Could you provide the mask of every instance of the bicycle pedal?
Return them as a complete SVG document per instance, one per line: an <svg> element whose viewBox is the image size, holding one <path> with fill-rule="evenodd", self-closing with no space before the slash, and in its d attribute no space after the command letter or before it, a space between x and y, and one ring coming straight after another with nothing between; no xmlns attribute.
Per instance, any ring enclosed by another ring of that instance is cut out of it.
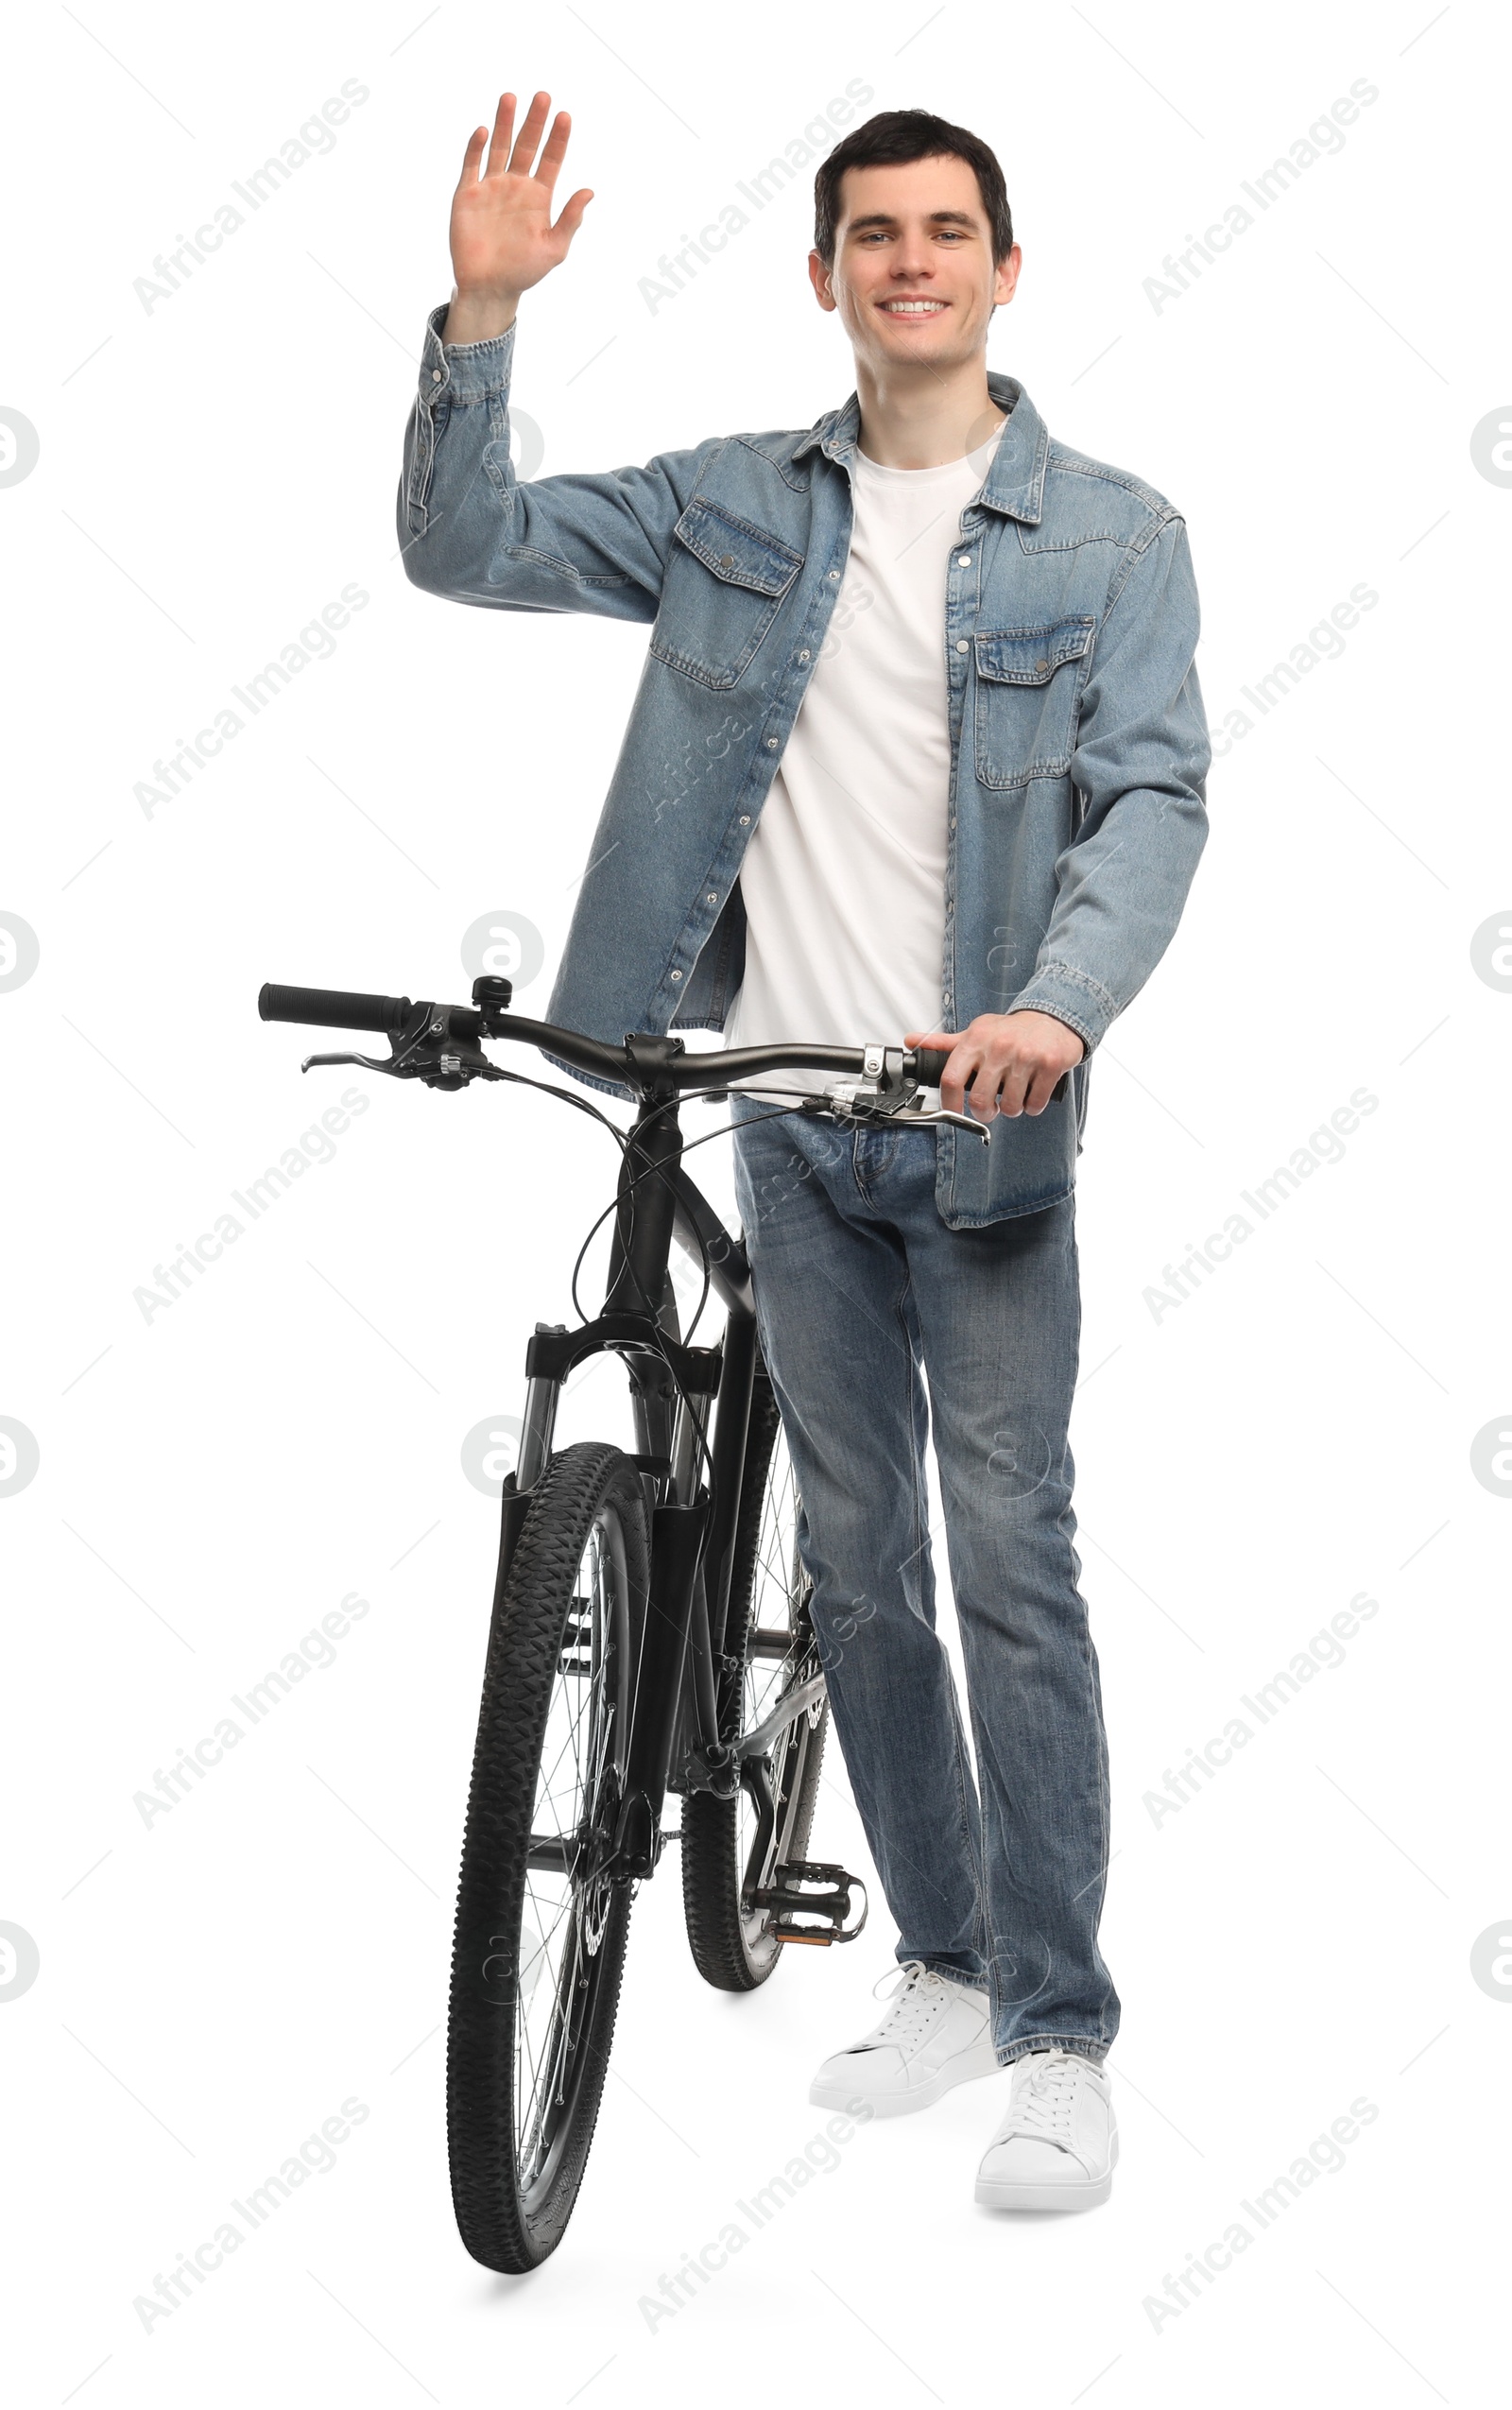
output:
<svg viewBox="0 0 1512 2410"><path fill-rule="evenodd" d="M865 1884L839 1865L820 1862L793 1861L779 1869L779 1882L753 1893L753 1904L774 1910L771 1931L780 1943L825 1947L852 1940L864 1928L870 1909ZM848 1922L854 1910L853 1892L859 1888L863 1902L860 1918L852 1924ZM821 1919L818 1923L796 1921L799 1918Z"/></svg>

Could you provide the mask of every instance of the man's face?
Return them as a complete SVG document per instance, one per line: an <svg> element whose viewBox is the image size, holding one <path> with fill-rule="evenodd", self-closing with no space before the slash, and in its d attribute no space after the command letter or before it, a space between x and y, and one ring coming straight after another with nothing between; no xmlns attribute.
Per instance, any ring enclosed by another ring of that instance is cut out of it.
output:
<svg viewBox="0 0 1512 2410"><path fill-rule="evenodd" d="M816 252L810 252L810 275L821 307L838 311L857 356L882 373L916 362L942 370L984 350L992 307L1011 300L1022 260L1018 244L1000 266L994 267L990 226L972 168L962 159L941 155L903 164L847 169L842 179L833 266L828 269Z"/></svg>

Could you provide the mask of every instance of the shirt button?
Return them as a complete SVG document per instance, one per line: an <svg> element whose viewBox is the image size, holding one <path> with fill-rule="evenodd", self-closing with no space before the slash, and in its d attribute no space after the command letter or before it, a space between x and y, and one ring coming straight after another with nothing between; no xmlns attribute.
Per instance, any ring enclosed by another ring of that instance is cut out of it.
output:
<svg viewBox="0 0 1512 2410"><path fill-rule="evenodd" d="M1048 663L1044 660L1037 661L1036 667L1037 671L1041 673L1046 671L1048 667Z"/></svg>
<svg viewBox="0 0 1512 2410"><path fill-rule="evenodd" d="M706 895L706 902L711 904L717 903L717 893L711 891Z"/></svg>
<svg viewBox="0 0 1512 2410"><path fill-rule="evenodd" d="M963 568L971 567L972 556L968 553L958 557L957 565Z"/></svg>
<svg viewBox="0 0 1512 2410"><path fill-rule="evenodd" d="M740 816L739 824L743 826L749 825L750 816L747 815Z"/></svg>
<svg viewBox="0 0 1512 2410"><path fill-rule="evenodd" d="M955 648L958 653L965 654L971 649L968 640L957 640Z"/></svg>
<svg viewBox="0 0 1512 2410"><path fill-rule="evenodd" d="M442 381L443 372L438 369L433 369L431 374L432 378L432 382L438 382Z"/></svg>
<svg viewBox="0 0 1512 2410"><path fill-rule="evenodd" d="M803 648L799 655L799 662L807 662L811 656L809 648Z"/></svg>
<svg viewBox="0 0 1512 2410"><path fill-rule="evenodd" d="M670 973L672 982L676 983L680 982L683 974L680 971L675 970Z"/></svg>
<svg viewBox="0 0 1512 2410"><path fill-rule="evenodd" d="M957 822L955 817L951 817L949 823L949 828L953 831L956 828Z"/></svg>
<svg viewBox="0 0 1512 2410"><path fill-rule="evenodd" d="M778 749L778 740L774 737L769 737L766 741L766 746L767 749L774 750Z"/></svg>
<svg viewBox="0 0 1512 2410"><path fill-rule="evenodd" d="M832 570L828 575L830 582L838 582L840 574L837 570Z"/></svg>

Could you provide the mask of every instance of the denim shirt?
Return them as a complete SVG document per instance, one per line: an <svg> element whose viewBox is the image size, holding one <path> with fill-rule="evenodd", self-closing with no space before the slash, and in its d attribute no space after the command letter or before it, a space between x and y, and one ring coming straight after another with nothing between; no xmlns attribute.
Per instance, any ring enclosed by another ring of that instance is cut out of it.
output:
<svg viewBox="0 0 1512 2410"><path fill-rule="evenodd" d="M745 930L739 868L820 652L847 563L860 409L855 395L808 430L738 434L608 472L516 480L507 410L516 329L488 341L443 347L444 305L431 316L404 453L398 519L408 577L449 599L508 611L594 613L651 627L644 671L545 1016L614 1043L630 1032L721 1027L742 977ZM941 1027L962 1031L976 1015L1036 1008L1074 1028L1088 1048L1060 1103L989 1124L989 1143L944 1128L937 1132L937 1207L949 1227L969 1228L1043 1208L1071 1193L1084 1127L1091 1054L1168 945L1206 837L1205 780L1211 753L1194 657L1200 618L1184 520L1145 482L1055 442L1018 379L988 373L991 399L1009 414L981 491L963 510L950 559L943 628L952 747ZM856 1030L852 1042L902 1043L902 1031ZM522 715L533 707L523 689L507 701Z"/></svg>

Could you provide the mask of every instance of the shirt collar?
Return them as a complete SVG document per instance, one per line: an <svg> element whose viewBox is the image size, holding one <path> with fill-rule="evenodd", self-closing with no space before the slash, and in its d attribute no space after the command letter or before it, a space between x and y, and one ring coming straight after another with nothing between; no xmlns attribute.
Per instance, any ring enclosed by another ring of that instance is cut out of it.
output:
<svg viewBox="0 0 1512 2410"><path fill-rule="evenodd" d="M990 398L1009 414L999 439L978 501L982 506L1030 525L1041 518L1043 488L1050 437L1029 396L1017 379L988 370L988 383ZM861 405L854 391L845 404L817 422L798 445L792 456L796 463L817 446L832 462L853 451L859 432Z"/></svg>

